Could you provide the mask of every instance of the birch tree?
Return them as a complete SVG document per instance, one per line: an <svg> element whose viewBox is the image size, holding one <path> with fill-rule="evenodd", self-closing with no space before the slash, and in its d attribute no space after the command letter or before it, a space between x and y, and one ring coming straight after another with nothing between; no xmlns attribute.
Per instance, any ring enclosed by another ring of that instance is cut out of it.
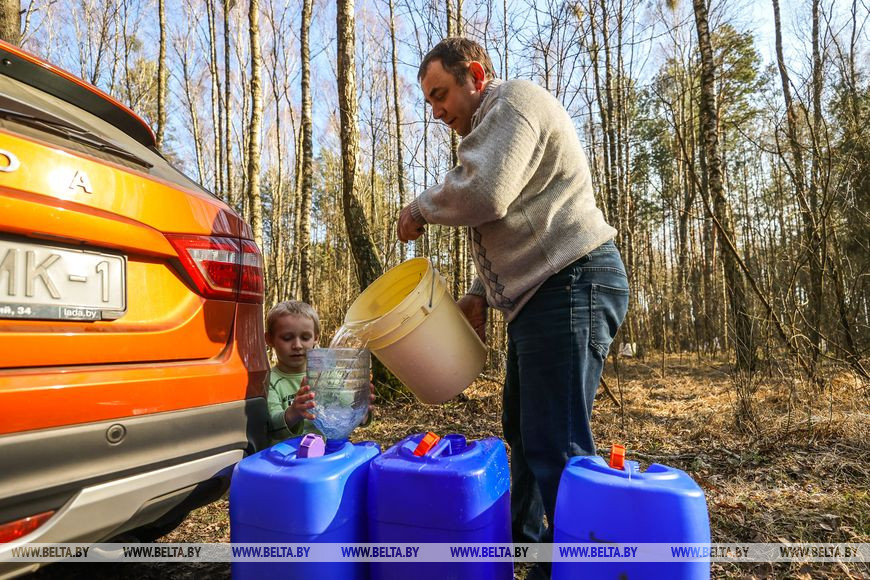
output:
<svg viewBox="0 0 870 580"><path fill-rule="evenodd" d="M310 218L313 182L313 144L312 111L310 76L310 58L309 37L312 14L312 0L303 0L300 40L301 70L301 91L302 103L301 118L302 144L300 204L298 210L300 223L299 228L298 251L300 258L299 275L301 299L307 303L311 299L310 276Z"/></svg>
<svg viewBox="0 0 870 580"><path fill-rule="evenodd" d="M703 188L712 200L711 214L716 223L722 245L729 249L723 256L726 285L733 323L734 341L737 368L744 371L752 370L755 359L755 349L752 333L752 321L742 273L739 268L734 241L735 237L731 217L731 209L725 193L722 177L722 160L718 145L719 121L715 93L715 83L716 73L708 21L708 12L706 0L693 0L693 5L701 63L700 106L699 110L700 132L704 155L701 159L701 169Z"/></svg>
<svg viewBox="0 0 870 580"><path fill-rule="evenodd" d="M360 288L364 289L380 275L382 267L370 235L370 226L366 220L363 208L356 194L357 158L359 151L359 131L357 123L357 102L355 72L355 35L354 0L338 0L336 22L338 60L337 62L342 166L342 199L346 231L355 262L357 278Z"/></svg>
<svg viewBox="0 0 870 580"><path fill-rule="evenodd" d="M259 0L250 0L249 15L249 20L251 76L250 86L251 96L251 112L249 128L247 196L247 200L250 210L251 224L255 241L259 247L263 247L262 203L260 189L260 151L262 116L261 57L259 33Z"/></svg>
<svg viewBox="0 0 870 580"><path fill-rule="evenodd" d="M165 0L158 0L159 45L158 50L157 107L156 143L158 148L162 148L164 137L166 121L166 101L167 85L166 52L167 34L165 12Z"/></svg>
<svg viewBox="0 0 870 580"><path fill-rule="evenodd" d="M21 41L20 26L20 16L21 12L20 5L20 0L0 0L0 39L17 46Z"/></svg>

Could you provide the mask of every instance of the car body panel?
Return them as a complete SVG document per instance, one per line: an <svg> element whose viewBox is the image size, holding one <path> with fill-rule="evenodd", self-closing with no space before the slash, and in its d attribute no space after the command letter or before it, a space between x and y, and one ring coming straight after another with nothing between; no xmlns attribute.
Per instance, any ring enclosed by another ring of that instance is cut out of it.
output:
<svg viewBox="0 0 870 580"><path fill-rule="evenodd" d="M96 88L22 50L0 41L0 316L0 525L48 511L54 514L37 529L0 547L0 555L11 546L37 542L102 541L123 533L149 535L175 525L191 509L217 498L227 487L233 463L266 445L266 382L269 371L264 339L260 257L252 245L253 231L234 210L178 171L155 147L154 134L135 113ZM54 263L101 265L100 259L112 264L113 274L94 278L125 281L125 295L87 320L62 310L72 298L90 303L94 286L69 270L51 270ZM195 277L207 259L224 276L221 294ZM33 568L28 562L0 567L0 577ZM59 271L62 289L77 288L61 297L50 278ZM186 245L205 239L206 244L192 253ZM24 274L19 273L19 256L26 256Z"/></svg>

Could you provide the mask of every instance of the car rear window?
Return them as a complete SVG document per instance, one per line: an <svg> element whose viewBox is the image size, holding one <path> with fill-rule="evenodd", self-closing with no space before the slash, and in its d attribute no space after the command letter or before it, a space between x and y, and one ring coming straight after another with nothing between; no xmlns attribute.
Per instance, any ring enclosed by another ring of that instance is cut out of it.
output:
<svg viewBox="0 0 870 580"><path fill-rule="evenodd" d="M182 187L208 193L197 183L178 170L156 151L145 146L113 125L70 103L12 78L0 75L0 128L31 138L40 140L97 158L115 163Z"/></svg>

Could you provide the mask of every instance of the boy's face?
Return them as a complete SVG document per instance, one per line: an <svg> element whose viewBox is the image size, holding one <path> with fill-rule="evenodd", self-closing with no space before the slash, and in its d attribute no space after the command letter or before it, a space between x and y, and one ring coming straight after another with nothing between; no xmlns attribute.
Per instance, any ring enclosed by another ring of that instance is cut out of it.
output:
<svg viewBox="0 0 870 580"><path fill-rule="evenodd" d="M313 321L307 317L289 314L281 317L274 323L271 335L266 333L265 338L268 345L274 349L278 361L277 368L283 372L290 373L300 373L306 370L306 354L308 350L312 349L320 337L315 332Z"/></svg>

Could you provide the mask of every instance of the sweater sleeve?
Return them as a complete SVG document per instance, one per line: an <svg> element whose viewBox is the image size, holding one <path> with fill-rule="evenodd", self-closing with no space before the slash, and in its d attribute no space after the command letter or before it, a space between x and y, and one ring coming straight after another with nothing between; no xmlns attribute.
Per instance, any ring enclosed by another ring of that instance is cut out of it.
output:
<svg viewBox="0 0 870 580"><path fill-rule="evenodd" d="M525 116L505 100L496 103L475 128L462 141L458 150L459 164L447 173L443 182L424 191L416 200L416 208L427 223L457 226L474 226L500 219L506 215L509 207L527 184L540 160L539 133Z"/></svg>
<svg viewBox="0 0 870 580"><path fill-rule="evenodd" d="M479 296L486 297L486 293L485 288L482 281L478 275L474 280L471 285L468 289L466 293Z"/></svg>

